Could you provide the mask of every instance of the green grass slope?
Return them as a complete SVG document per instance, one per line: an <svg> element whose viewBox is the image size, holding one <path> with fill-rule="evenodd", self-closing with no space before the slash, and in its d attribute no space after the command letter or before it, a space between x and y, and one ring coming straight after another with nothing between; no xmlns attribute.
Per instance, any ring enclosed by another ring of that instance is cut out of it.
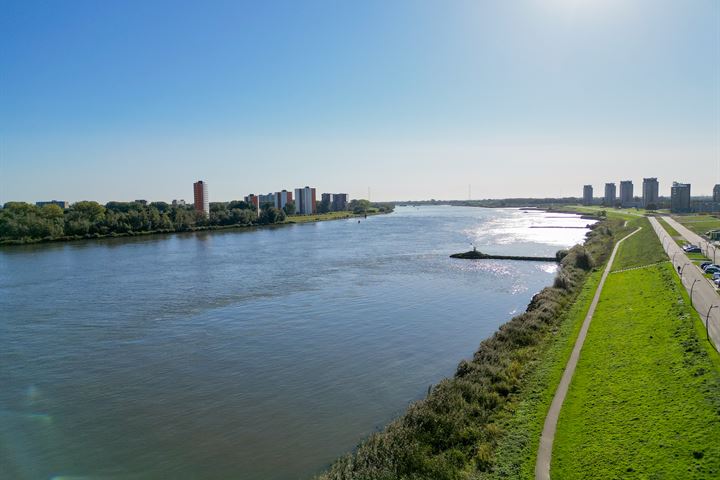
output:
<svg viewBox="0 0 720 480"><path fill-rule="evenodd" d="M714 216L708 215L678 215L672 217L677 221L690 230L700 235L704 235L707 231L720 229L720 219Z"/></svg>
<svg viewBox="0 0 720 480"><path fill-rule="evenodd" d="M643 266L660 262L668 259L662 248L652 227L652 226L647 218L638 218L628 222L628 226L633 228L642 227L642 230L626 240L619 249L616 255L614 263L612 267L613 271Z"/></svg>
<svg viewBox="0 0 720 480"><path fill-rule="evenodd" d="M716 354L700 334L700 319L692 308L670 264L663 264L643 269L611 274L607 280L559 420L552 461L552 478L567 479L649 478L660 479L720 478L720 378ZM629 241L620 248L633 248Z"/></svg>

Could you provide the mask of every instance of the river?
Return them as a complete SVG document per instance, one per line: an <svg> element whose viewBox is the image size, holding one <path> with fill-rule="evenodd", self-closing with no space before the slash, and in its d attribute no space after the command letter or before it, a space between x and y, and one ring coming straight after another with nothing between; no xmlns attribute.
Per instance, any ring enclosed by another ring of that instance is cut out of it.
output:
<svg viewBox="0 0 720 480"><path fill-rule="evenodd" d="M475 247L486 253L546 256L583 240L586 229L529 228L533 225L582 226L588 222L577 217L532 211L440 206L398 207L394 213L357 220L343 220L258 229L140 237L0 248L0 477L16 479L79 478L145 479L149 478L278 480L308 478L399 414L476 350L479 343L526 306L533 294L552 282L555 266L549 263L454 260L447 255Z"/></svg>

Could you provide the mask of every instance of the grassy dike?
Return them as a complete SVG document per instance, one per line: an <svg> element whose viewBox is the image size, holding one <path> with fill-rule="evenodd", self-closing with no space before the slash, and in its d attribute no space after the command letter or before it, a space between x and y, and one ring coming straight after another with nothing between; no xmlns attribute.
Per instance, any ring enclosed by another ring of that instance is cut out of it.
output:
<svg viewBox="0 0 720 480"><path fill-rule="evenodd" d="M558 326L536 366L528 376L524 389L520 392L517 408L507 410L503 428L507 433L499 443L493 471L478 478L505 478L526 479L533 478L539 441L546 415L571 353L584 319L588 311L602 274L603 265L598 265L590 275L576 299L563 314ZM638 245L651 245L648 241L655 237L647 219L621 213L609 212L608 217L617 222L627 222L626 227L615 235L615 241L640 226L645 227L628 240L634 239ZM619 250L613 268L630 268L644 265L647 261L656 262L666 259L661 249L646 248Z"/></svg>
<svg viewBox="0 0 720 480"><path fill-rule="evenodd" d="M684 237L661 216L656 217L658 221L666 231L678 245L681 246L686 245L684 244L689 243L684 240Z"/></svg>
<svg viewBox="0 0 720 480"><path fill-rule="evenodd" d="M649 478L653 479L698 478L720 478L720 372L719 357L705 340L701 319L690 305L687 294L669 263L656 264L658 257L664 257L659 240L643 233L652 229L643 218L643 231L621 244L612 273L608 278L588 333L574 377L560 415L551 464L551 477L561 479L588 478ZM631 270L639 263L648 267Z"/></svg>
<svg viewBox="0 0 720 480"><path fill-rule="evenodd" d="M396 479L531 478L539 435L546 412L579 328L600 277L602 267L617 240L635 228L625 224L625 218L611 215L595 227L582 247L576 245L565 257L554 284L533 297L527 311L505 324L490 338L482 342L472 359L461 362L454 377L442 380L424 400L413 403L402 416L361 444L355 452L337 460L319 480Z"/></svg>

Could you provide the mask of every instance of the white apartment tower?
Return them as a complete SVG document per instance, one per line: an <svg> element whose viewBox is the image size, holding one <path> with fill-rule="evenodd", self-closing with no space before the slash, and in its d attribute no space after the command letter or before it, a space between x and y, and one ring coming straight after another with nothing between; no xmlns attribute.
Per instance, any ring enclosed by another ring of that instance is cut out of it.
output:
<svg viewBox="0 0 720 480"><path fill-rule="evenodd" d="M303 215L307 215L316 213L316 189L307 186L303 188L295 188L295 197L296 213Z"/></svg>

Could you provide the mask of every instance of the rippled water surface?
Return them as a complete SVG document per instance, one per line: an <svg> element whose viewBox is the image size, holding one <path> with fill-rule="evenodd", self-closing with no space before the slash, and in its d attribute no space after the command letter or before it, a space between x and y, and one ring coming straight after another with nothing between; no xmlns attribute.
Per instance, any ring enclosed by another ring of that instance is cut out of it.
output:
<svg viewBox="0 0 720 480"><path fill-rule="evenodd" d="M93 241L0 249L0 477L13 479L82 478L144 479L151 478L307 479L397 415L475 351L480 341L526 306L532 295L551 282L555 267L549 263L452 260L447 255L470 249L471 243L483 252L544 256L583 240L585 229L528 228L534 226L583 226L588 222L571 215L439 206L435 207L400 207L391 215L264 229Z"/></svg>

